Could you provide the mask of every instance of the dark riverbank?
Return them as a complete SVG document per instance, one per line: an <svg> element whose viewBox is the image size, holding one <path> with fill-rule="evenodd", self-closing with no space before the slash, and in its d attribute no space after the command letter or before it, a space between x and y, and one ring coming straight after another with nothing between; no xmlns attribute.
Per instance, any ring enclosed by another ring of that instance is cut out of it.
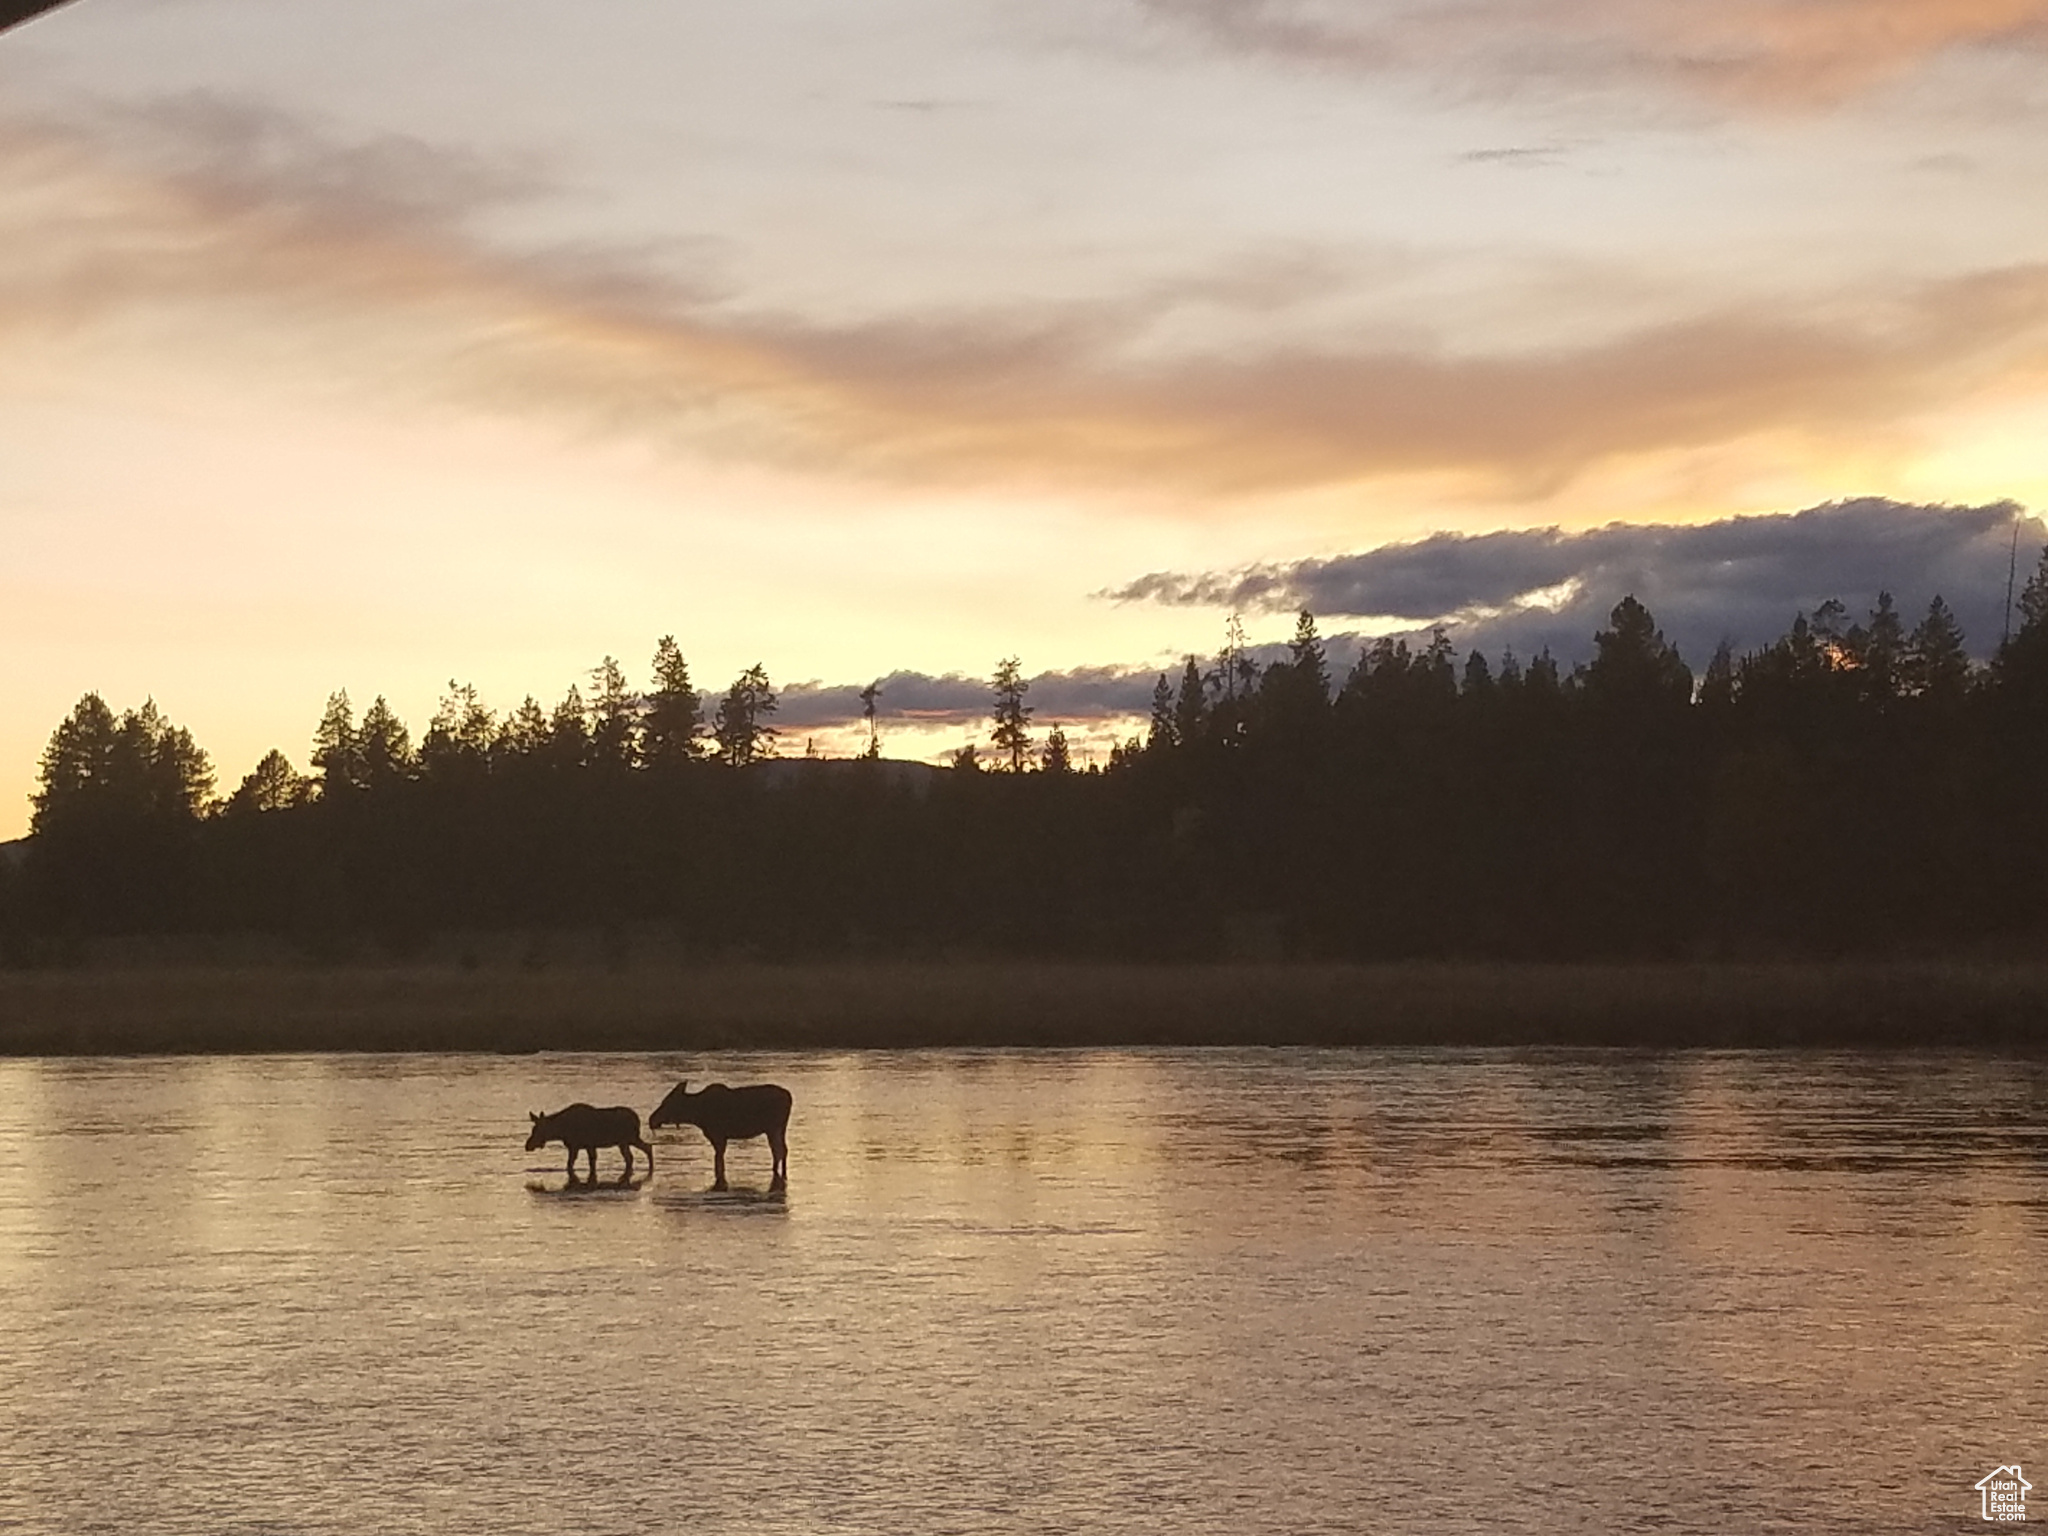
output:
<svg viewBox="0 0 2048 1536"><path fill-rule="evenodd" d="M451 966L150 965L0 973L0 1055L340 1051L662 1050L1145 1045L1567 1045L1648 1047L1957 1046L2037 1052L2048 1048L2048 966L2033 963L1510 965L1226 965L1195 967L1002 963L584 966L529 971Z"/></svg>

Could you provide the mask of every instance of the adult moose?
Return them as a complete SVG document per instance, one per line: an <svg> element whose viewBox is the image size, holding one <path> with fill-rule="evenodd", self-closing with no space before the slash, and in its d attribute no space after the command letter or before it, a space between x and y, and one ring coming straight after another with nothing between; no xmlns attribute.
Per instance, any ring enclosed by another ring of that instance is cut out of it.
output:
<svg viewBox="0 0 2048 1536"><path fill-rule="evenodd" d="M686 1080L679 1082L649 1117L648 1128L657 1130L667 1125L696 1125L714 1148L714 1189L726 1189L725 1152L728 1140L766 1136L773 1156L772 1185L784 1185L787 1171L786 1129L793 1103L790 1091L777 1085L765 1084L733 1088L720 1083L711 1084L694 1094L688 1092Z"/></svg>
<svg viewBox="0 0 2048 1536"><path fill-rule="evenodd" d="M617 1147L625 1161L624 1179L630 1179L633 1171L632 1148L637 1147L646 1155L648 1173L653 1171L652 1147L641 1138L641 1124L637 1110L624 1106L597 1108L579 1101L549 1115L530 1112L531 1132L524 1149L534 1152L553 1140L564 1144L568 1151L567 1172L573 1182L578 1154L587 1154L590 1180L595 1184L597 1150L601 1147Z"/></svg>

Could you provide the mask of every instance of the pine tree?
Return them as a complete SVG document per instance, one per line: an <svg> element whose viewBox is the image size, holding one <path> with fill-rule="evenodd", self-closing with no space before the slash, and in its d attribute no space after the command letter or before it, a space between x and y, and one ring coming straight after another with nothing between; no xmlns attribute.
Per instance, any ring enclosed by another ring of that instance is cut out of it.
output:
<svg viewBox="0 0 2048 1536"><path fill-rule="evenodd" d="M1296 630L1289 643L1290 661L1304 697L1323 703L1329 702L1330 686L1325 648L1318 634L1313 614L1306 608L1298 613Z"/></svg>
<svg viewBox="0 0 2048 1536"><path fill-rule="evenodd" d="M1150 719L1146 745L1151 751L1167 751L1180 744L1180 739L1175 717L1173 690L1163 672L1158 675L1152 697Z"/></svg>
<svg viewBox="0 0 2048 1536"><path fill-rule="evenodd" d="M1329 720L1330 704L1327 663L1312 614L1303 609L1298 616L1296 630L1289 644L1289 658L1266 669L1259 686L1258 711L1261 733L1293 753L1314 752Z"/></svg>
<svg viewBox="0 0 2048 1536"><path fill-rule="evenodd" d="M579 689L573 683L562 700L555 708L549 720L546 754L548 765L558 771L585 768L589 763L590 745L586 712Z"/></svg>
<svg viewBox="0 0 2048 1536"><path fill-rule="evenodd" d="M1595 634L1596 657L1583 674L1584 695L1596 705L1624 711L1690 703L1693 678L1677 652L1657 628L1651 613L1631 594L1612 609L1608 628Z"/></svg>
<svg viewBox="0 0 2048 1536"><path fill-rule="evenodd" d="M776 731L767 724L767 717L775 712L779 704L764 666L758 663L740 673L718 708L713 732L723 760L733 767L743 767L760 759L773 756Z"/></svg>
<svg viewBox="0 0 2048 1536"><path fill-rule="evenodd" d="M1412 677L1416 662L1405 639L1382 635L1359 655L1344 684L1342 695L1349 705L1376 709L1401 706L1414 693Z"/></svg>
<svg viewBox="0 0 2048 1536"><path fill-rule="evenodd" d="M257 764L227 801L223 809L226 814L234 815L288 810L302 804L311 791L311 783L297 774L289 760L280 750L271 749Z"/></svg>
<svg viewBox="0 0 2048 1536"><path fill-rule="evenodd" d="M99 694L87 693L54 732L39 762L38 786L32 794L31 833L42 836L106 800L112 776L115 739L119 727L115 717Z"/></svg>
<svg viewBox="0 0 2048 1536"><path fill-rule="evenodd" d="M1416 667L1426 695L1440 702L1447 702L1455 698L1457 691L1455 651L1446 629L1440 625L1432 628L1430 642L1419 659Z"/></svg>
<svg viewBox="0 0 2048 1536"><path fill-rule="evenodd" d="M1062 728L1056 724L1049 733L1041 755L1041 771L1052 774L1067 774L1073 772L1068 740Z"/></svg>
<svg viewBox="0 0 2048 1536"><path fill-rule="evenodd" d="M591 672L593 694L589 705L591 717L591 753L593 765L611 770L629 770L638 766L641 756L640 700L630 691L622 667L617 660L607 654Z"/></svg>
<svg viewBox="0 0 2048 1536"><path fill-rule="evenodd" d="M354 724L352 705L345 689L331 694L313 739L310 763L321 776L322 796L330 801L343 792L363 789L367 784L367 775L361 754L360 740Z"/></svg>
<svg viewBox="0 0 2048 1536"><path fill-rule="evenodd" d="M544 752L548 744L550 733L549 717L532 694L528 694L517 708L508 714L501 726L492 748L494 762L514 763L531 759Z"/></svg>
<svg viewBox="0 0 2048 1536"><path fill-rule="evenodd" d="M1208 704L1205 685L1195 657L1191 653L1186 658L1174 705L1174 740L1181 745L1191 746L1202 739L1208 716Z"/></svg>
<svg viewBox="0 0 2048 1536"><path fill-rule="evenodd" d="M1845 647L1856 672L1859 690L1864 700L1884 709L1900 695L1904 685L1902 670L1909 644L1890 591L1880 591L1876 607L1870 612L1868 625L1851 629Z"/></svg>
<svg viewBox="0 0 2048 1536"><path fill-rule="evenodd" d="M216 782L209 756L185 728L163 721L155 736L150 762L151 789L148 798L151 814L175 820L193 820L204 814Z"/></svg>
<svg viewBox="0 0 2048 1536"><path fill-rule="evenodd" d="M1966 692L1970 676L1970 665L1961 630L1943 599L1937 594L1932 600L1926 615L1909 638L1903 665L1911 693L1935 703L1953 702Z"/></svg>
<svg viewBox="0 0 2048 1536"><path fill-rule="evenodd" d="M654 687L647 697L642 729L643 759L650 768L669 769L697 758L702 752L702 701L691 680L688 667L673 636L663 636L657 643L652 665Z"/></svg>
<svg viewBox="0 0 2048 1536"><path fill-rule="evenodd" d="M1029 725L1032 708L1022 701L1030 685L1021 674L1018 658L1013 656L1001 661L991 686L994 697L992 744L998 754L1007 758L1008 772L1023 773L1030 752L1031 744Z"/></svg>
<svg viewBox="0 0 2048 1536"><path fill-rule="evenodd" d="M408 729L380 693L365 713L358 734L358 748L363 765L366 785L373 789L384 788L410 777L415 765Z"/></svg>
<svg viewBox="0 0 2048 1536"><path fill-rule="evenodd" d="M430 777L473 777L488 771L491 749L498 735L494 713L483 704L475 685L450 680L420 748L420 767Z"/></svg>

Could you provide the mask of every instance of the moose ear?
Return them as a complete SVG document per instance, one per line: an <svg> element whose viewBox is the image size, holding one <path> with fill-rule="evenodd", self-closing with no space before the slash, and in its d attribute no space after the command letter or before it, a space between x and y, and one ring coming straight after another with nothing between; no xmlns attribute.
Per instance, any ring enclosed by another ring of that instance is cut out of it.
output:
<svg viewBox="0 0 2048 1536"><path fill-rule="evenodd" d="M529 1112L529 1118L531 1122L538 1123L542 1116L537 1112Z"/></svg>

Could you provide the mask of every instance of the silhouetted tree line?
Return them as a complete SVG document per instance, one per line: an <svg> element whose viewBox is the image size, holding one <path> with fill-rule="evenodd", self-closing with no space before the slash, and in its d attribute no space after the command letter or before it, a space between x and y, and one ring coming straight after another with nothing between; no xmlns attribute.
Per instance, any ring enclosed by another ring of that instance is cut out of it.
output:
<svg viewBox="0 0 2048 1536"><path fill-rule="evenodd" d="M611 657L551 710L529 697L502 719L454 683L418 743L381 697L360 714L337 692L316 727L306 776L275 750L218 801L205 752L149 704L120 716L89 695L57 729L43 758L27 855L0 884L0 929L17 957L73 936L141 932L276 932L318 953L375 946L404 955L445 929L663 926L708 954L1023 953L1193 959L1240 955L1556 958L1893 953L2039 931L2048 912L2048 550L1992 663L1974 667L1953 616L1938 597L1910 629L1887 594L1860 620L1831 602L1749 655L1721 646L1697 678L1633 596L1616 605L1588 663L1566 672L1550 657L1459 655L1441 629L1420 646L1383 638L1337 680L1307 612L1283 661L1257 665L1234 618L1219 656L1158 678L1147 734L1116 749L1106 770L1076 768L1062 730L1036 741L1018 660L1005 659L992 682L993 759L966 748L942 771L880 760L876 687L862 692L869 747L858 760L774 763L776 694L764 668L750 667L709 711L672 637L656 646L649 689L637 692Z"/></svg>

